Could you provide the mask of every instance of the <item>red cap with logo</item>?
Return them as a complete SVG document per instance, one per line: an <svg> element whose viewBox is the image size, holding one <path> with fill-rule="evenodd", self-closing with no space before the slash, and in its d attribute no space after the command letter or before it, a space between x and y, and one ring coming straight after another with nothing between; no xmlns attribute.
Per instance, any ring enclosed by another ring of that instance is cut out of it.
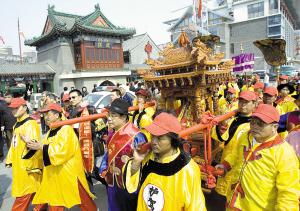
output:
<svg viewBox="0 0 300 211"><path fill-rule="evenodd" d="M277 88L270 86L268 88L267 86L264 90L264 93L269 95L272 96L277 96L278 95L278 91Z"/></svg>
<svg viewBox="0 0 300 211"><path fill-rule="evenodd" d="M50 103L45 109L39 110L40 113L44 113L49 111L52 110L60 112L62 112L62 109L60 105L55 103Z"/></svg>
<svg viewBox="0 0 300 211"><path fill-rule="evenodd" d="M141 89L139 90L134 94L137 95L139 94L146 97L148 97L149 94L148 91L144 89Z"/></svg>
<svg viewBox="0 0 300 211"><path fill-rule="evenodd" d="M253 112L252 117L257 117L266 123L268 123L279 122L280 118L280 115L277 109L271 105L265 104L262 104L258 105L257 109Z"/></svg>
<svg viewBox="0 0 300 211"><path fill-rule="evenodd" d="M232 94L235 94L236 92L236 90L235 89L230 87L230 89L229 87L227 91Z"/></svg>
<svg viewBox="0 0 300 211"><path fill-rule="evenodd" d="M172 132L178 134L181 130L181 126L177 118L171 114L169 114L167 113L163 112L156 116L153 121L150 125L145 127L146 130L150 133L155 136L159 136L167 134L167 133Z"/></svg>
<svg viewBox="0 0 300 211"><path fill-rule="evenodd" d="M239 96L240 99L243 99L249 101L257 100L258 97L256 93L251 91L242 91Z"/></svg>
<svg viewBox="0 0 300 211"><path fill-rule="evenodd" d="M12 102L8 105L8 107L13 108L17 108L23 105L26 105L26 101L22 98L14 98L10 101Z"/></svg>
<svg viewBox="0 0 300 211"><path fill-rule="evenodd" d="M256 82L253 86L254 89L264 89L264 83L262 82Z"/></svg>

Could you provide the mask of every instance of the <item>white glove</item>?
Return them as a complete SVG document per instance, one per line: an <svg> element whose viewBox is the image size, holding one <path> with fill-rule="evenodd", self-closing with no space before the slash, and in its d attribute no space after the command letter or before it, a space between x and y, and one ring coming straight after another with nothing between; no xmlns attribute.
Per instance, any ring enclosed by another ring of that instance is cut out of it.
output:
<svg viewBox="0 0 300 211"><path fill-rule="evenodd" d="M4 131L5 130L5 126L1 126L1 131Z"/></svg>

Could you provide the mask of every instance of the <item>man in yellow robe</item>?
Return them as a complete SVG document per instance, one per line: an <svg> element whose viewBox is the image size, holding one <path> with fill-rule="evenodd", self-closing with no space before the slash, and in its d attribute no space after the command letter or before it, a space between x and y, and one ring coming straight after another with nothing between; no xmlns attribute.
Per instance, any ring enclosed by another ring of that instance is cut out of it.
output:
<svg viewBox="0 0 300 211"><path fill-rule="evenodd" d="M300 185L299 182L300 178L299 173L299 163L296 155L292 147L277 134L277 128L280 117L278 111L271 105L262 104L253 112L250 124L250 132L242 135L239 139L239 144L237 151L233 151L231 155L225 158L229 166L233 168L229 171L234 171L235 177L232 181L232 191L231 195L228 199L228 207L234 210L261 211L266 210L286 210L293 211L299 210Z"/></svg>
<svg viewBox="0 0 300 211"><path fill-rule="evenodd" d="M11 146L8 153L6 160L6 167L12 167L12 196L16 198L12 208L13 211L27 211L34 195L38 189L40 185L42 170L42 166L35 157L29 160L22 159L23 156L25 156L26 144L23 138L25 135L29 137L33 140L40 141L40 128L35 120L29 117L27 110L26 101L21 98L13 98L11 103L8 107L12 108L13 115L17 118L17 122L13 128L13 136Z"/></svg>
<svg viewBox="0 0 300 211"><path fill-rule="evenodd" d="M236 90L233 88L228 88L226 96L226 98L222 97L219 99L218 104L218 109L220 114L222 114L238 109L238 101L236 97Z"/></svg>
<svg viewBox="0 0 300 211"><path fill-rule="evenodd" d="M258 96L258 103L262 103L263 99L263 98L264 83L263 82L257 81L253 86L254 91Z"/></svg>
<svg viewBox="0 0 300 211"><path fill-rule="evenodd" d="M221 135L220 124L212 128L212 138L217 141L224 145L223 154L222 152L221 162L224 163L224 158L230 154L235 150L238 145L238 139L241 135L249 130L249 124L251 115L253 111L257 105L257 96L254 92L250 91L244 91L239 94L238 113L229 121L227 130ZM226 209L226 198L231 188L231 179L234 175L230 171L226 176L218 179L216 188L212 192L208 200L207 204L213 208L211 209L219 210L221 211Z"/></svg>
<svg viewBox="0 0 300 211"><path fill-rule="evenodd" d="M146 130L150 132L152 136L152 140L151 145L152 151L149 155L149 151L143 152L135 149L133 160L128 161L124 171L125 187L129 193L133 193L139 189L137 208L138 211L154 210L160 210L167 211L171 210L192 211L206 211L204 196L201 189L201 178L199 166L183 151L181 142L178 134L181 129L181 125L175 116L162 111L154 120L152 124L146 127Z"/></svg>
<svg viewBox="0 0 300 211"><path fill-rule="evenodd" d="M278 91L275 87L269 86L265 88L263 94L263 102L264 104L268 104L274 106L275 108L275 105L274 104L278 95Z"/></svg>
<svg viewBox="0 0 300 211"><path fill-rule="evenodd" d="M67 125L56 128L50 130L43 141L43 143L35 142L31 140L27 142L27 146L32 152L37 151L37 153L42 152L44 167L41 185L33 200L33 204L47 204L51 207L49 208L57 211L64 210L64 207L70 208L76 205L80 206L81 210L90 211L96 211L97 209L96 205L93 201L94 195L90 192L85 175L83 163L78 139L72 127ZM45 114L45 120L47 125L61 120L62 114L62 109L60 105L56 104L49 104L46 109L39 111Z"/></svg>

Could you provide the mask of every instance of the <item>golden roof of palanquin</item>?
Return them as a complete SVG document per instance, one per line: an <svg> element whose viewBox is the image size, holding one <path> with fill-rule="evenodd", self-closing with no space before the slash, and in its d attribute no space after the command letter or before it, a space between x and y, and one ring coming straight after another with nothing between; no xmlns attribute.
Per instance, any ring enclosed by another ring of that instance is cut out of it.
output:
<svg viewBox="0 0 300 211"><path fill-rule="evenodd" d="M201 36L194 38L191 45L185 32L182 32L178 39L179 47L175 47L172 43L167 44L167 46L160 53L160 58L156 60L150 58L145 61L152 68L149 70L141 69L137 71L143 78L146 82L149 81L155 81L166 80L195 77L203 75L209 77L213 75L230 75L232 69L234 65L234 61L230 60L224 61L224 53L215 53L212 47L212 43L220 40L215 36ZM222 81L222 78L219 79Z"/></svg>

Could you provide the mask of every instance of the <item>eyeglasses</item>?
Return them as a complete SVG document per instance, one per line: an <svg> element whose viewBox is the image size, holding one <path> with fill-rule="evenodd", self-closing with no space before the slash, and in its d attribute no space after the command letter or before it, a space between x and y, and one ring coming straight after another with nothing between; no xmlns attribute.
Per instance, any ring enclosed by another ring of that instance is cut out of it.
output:
<svg viewBox="0 0 300 211"><path fill-rule="evenodd" d="M268 124L257 118L253 118L252 116L250 123L252 125L256 125L260 127L265 127L267 124L268 126Z"/></svg>
<svg viewBox="0 0 300 211"><path fill-rule="evenodd" d="M69 100L73 99L77 99L75 98L79 96L73 96L68 98L70 99Z"/></svg>

